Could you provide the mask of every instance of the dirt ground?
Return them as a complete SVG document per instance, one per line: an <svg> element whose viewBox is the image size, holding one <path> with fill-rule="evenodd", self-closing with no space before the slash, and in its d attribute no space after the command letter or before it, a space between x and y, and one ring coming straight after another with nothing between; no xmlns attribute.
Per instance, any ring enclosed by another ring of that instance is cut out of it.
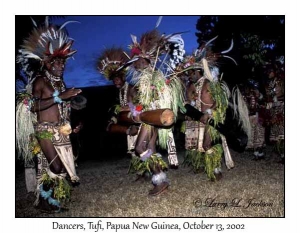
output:
<svg viewBox="0 0 300 233"><path fill-rule="evenodd" d="M232 156L235 163L235 169L227 170L223 162L223 179L217 182L210 182L204 173L194 174L189 167L180 166L177 170L168 169L167 174L171 184L167 191L158 196L148 196L148 191L153 187L150 181L140 180L136 181L135 174L127 174L130 158L124 157L120 159L102 160L88 160L80 162L77 170L81 180L81 185L72 190L71 200L68 204L69 211L56 214L50 214L42 213L33 207L34 195L26 192L24 173L24 169L16 169L16 188L15 195L16 205L15 214L16 218L31 217L281 217L285 217L284 190L284 165L278 163L279 157L271 153L271 148L267 148L267 157L263 160L255 161L249 151L241 154L232 151ZM177 155L181 163L184 157L184 151L180 150Z"/></svg>

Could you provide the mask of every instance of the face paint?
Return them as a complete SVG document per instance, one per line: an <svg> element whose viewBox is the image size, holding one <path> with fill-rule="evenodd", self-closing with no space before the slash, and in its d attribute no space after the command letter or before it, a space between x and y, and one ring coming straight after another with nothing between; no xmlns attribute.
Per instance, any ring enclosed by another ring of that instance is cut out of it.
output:
<svg viewBox="0 0 300 233"><path fill-rule="evenodd" d="M150 62L146 59L145 58L142 58L138 59L138 60L133 63L135 64L133 64L135 69L140 71L145 69L146 68L150 66Z"/></svg>
<svg viewBox="0 0 300 233"><path fill-rule="evenodd" d="M66 59L60 58L57 58L53 59L50 63L50 68L49 73L53 75L58 77L62 77L64 72L65 67Z"/></svg>
<svg viewBox="0 0 300 233"><path fill-rule="evenodd" d="M122 78L119 77L115 77L113 80L114 85L119 89L123 87L124 83L125 83Z"/></svg>

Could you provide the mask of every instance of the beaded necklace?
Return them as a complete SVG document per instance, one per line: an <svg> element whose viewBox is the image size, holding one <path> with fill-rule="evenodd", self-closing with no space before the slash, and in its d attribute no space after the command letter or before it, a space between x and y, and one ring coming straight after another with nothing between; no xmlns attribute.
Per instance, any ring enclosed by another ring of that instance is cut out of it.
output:
<svg viewBox="0 0 300 233"><path fill-rule="evenodd" d="M127 105L127 95L128 87L128 83L126 82L123 87L119 90L119 95L120 103L121 107L123 107ZM124 93L122 97L122 91L124 88Z"/></svg>
<svg viewBox="0 0 300 233"><path fill-rule="evenodd" d="M60 93L65 91L66 90L65 85L60 77L58 77L51 75L47 70L45 73L47 79L50 83L53 89L59 91ZM67 117L69 114L70 110L70 106L69 101L64 101L60 104L58 104L58 107L62 123L64 123L65 122Z"/></svg>
<svg viewBox="0 0 300 233"><path fill-rule="evenodd" d="M198 97L195 102L196 102L196 106L199 111L201 111L201 93L203 85L205 80L204 77L201 77L195 84L196 88L196 92L198 96Z"/></svg>

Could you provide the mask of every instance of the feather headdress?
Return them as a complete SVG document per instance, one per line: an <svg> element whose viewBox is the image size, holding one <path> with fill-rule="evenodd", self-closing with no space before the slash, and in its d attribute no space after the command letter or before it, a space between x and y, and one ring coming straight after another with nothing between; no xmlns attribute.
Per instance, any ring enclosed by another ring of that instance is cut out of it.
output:
<svg viewBox="0 0 300 233"><path fill-rule="evenodd" d="M78 51L72 50L71 47L73 43L73 40L69 38L65 26L69 23L78 22L76 21L68 21L60 26L49 24L47 16L46 18L44 26L37 27L37 24L33 21L35 27L32 31L27 39L25 39L19 51L19 55L17 57L17 63L20 63L24 72L28 75L30 80L32 73L31 65L38 62L48 61L56 57L61 57L66 59L70 57Z"/></svg>
<svg viewBox="0 0 300 233"><path fill-rule="evenodd" d="M188 56L184 57L184 58L181 64L179 64L176 68L177 72L182 72L186 70L195 69L202 69L207 74L207 78L211 81L216 79L219 74L218 71L217 64L217 60L222 57L231 59L235 64L237 64L235 60L229 56L225 55L223 54L225 54L232 50L233 46L233 41L232 39L231 44L228 49L218 53L214 53L211 48L211 44L217 37L217 36L207 42L202 44L199 49L196 50L193 55ZM207 71L210 70L210 72Z"/></svg>
<svg viewBox="0 0 300 233"><path fill-rule="evenodd" d="M126 72L125 65L126 63L129 59L125 54L122 49L123 48L109 48L105 50L104 50L98 59L97 64L97 68L101 74L105 75L104 76L107 80L111 80L118 75L119 77L124 78L125 78Z"/></svg>
<svg viewBox="0 0 300 233"><path fill-rule="evenodd" d="M156 28L152 30L145 33L141 36L140 42L138 42L137 37L131 34L132 44L128 46L131 51L131 60L128 62L131 63L140 58L144 58L149 60L152 65L161 54L169 53L170 57L169 65L173 68L175 68L175 64L179 63L182 59L185 52L183 48L184 48L184 42L181 36L183 32L166 35L162 34L162 36Z"/></svg>
<svg viewBox="0 0 300 233"><path fill-rule="evenodd" d="M140 42L137 42L137 37L133 35L131 35L132 41L133 42L129 47L131 50L131 57L140 57L145 58L150 60L154 60L156 56L156 52L160 49L159 45L162 44L161 36L158 31L159 30L154 29L154 30L144 33L141 37L141 38Z"/></svg>

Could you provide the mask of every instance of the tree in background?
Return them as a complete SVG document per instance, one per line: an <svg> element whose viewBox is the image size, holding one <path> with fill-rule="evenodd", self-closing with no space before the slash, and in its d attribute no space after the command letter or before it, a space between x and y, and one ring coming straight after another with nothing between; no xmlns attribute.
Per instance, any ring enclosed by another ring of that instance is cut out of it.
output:
<svg viewBox="0 0 300 233"><path fill-rule="evenodd" d="M256 77L256 79L260 79L262 67L267 63L265 62L273 61L277 58L284 55L285 33L285 17L280 15L267 16L263 15L251 15L233 16L222 15L220 16L202 16L197 20L196 28L199 32L196 33L197 39L199 46L204 42L218 35L218 40L216 40L213 49L217 51L221 51L225 48L226 50L232 38L234 41L234 46L231 52L231 56L236 60L239 65L235 68L229 66L229 70L224 73L228 75L228 80L237 83L250 78ZM237 78L240 81L236 81Z"/></svg>

